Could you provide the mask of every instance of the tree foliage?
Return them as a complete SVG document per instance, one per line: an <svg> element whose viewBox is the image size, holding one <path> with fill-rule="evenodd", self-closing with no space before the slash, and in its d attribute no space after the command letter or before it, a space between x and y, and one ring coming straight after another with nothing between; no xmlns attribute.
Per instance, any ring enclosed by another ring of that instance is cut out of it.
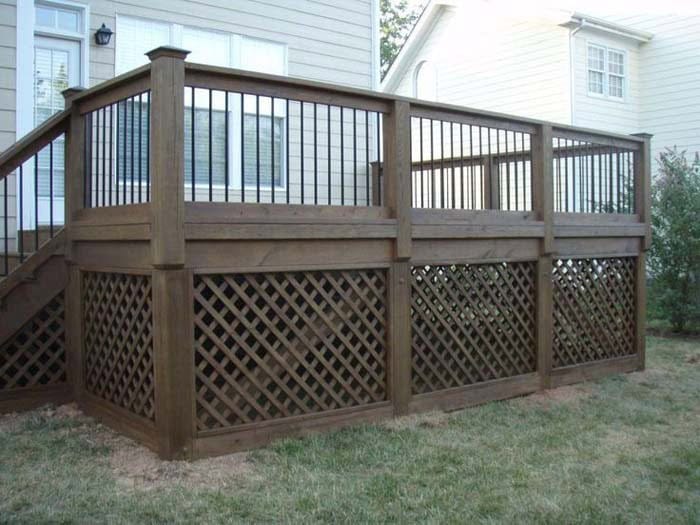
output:
<svg viewBox="0 0 700 525"><path fill-rule="evenodd" d="M381 42L380 46L381 68L382 77L385 75L409 34L412 28L419 16L421 9L420 7L411 8L408 4L407 0L380 0L381 19L380 23L381 29Z"/></svg>
<svg viewBox="0 0 700 525"><path fill-rule="evenodd" d="M659 157L660 173L652 191L652 215L653 241L649 256L649 267L651 280L650 293L650 312L656 317L671 323L674 330L683 331L689 324L700 321L700 160L696 154L694 162L688 162L684 152L679 152L675 149L668 149Z"/></svg>

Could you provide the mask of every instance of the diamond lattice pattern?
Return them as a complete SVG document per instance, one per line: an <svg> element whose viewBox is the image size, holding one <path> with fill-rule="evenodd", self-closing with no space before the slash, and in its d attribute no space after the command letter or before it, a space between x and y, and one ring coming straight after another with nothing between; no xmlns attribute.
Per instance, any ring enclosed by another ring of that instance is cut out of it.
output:
<svg viewBox="0 0 700 525"><path fill-rule="evenodd" d="M145 418L154 420L154 384L151 276L115 273L85 272L83 276L83 303L85 370L85 387L92 394Z"/></svg>
<svg viewBox="0 0 700 525"><path fill-rule="evenodd" d="M635 336L636 332L635 317L636 300L635 295L635 258L584 259L560 259L555 261L553 274L554 312L553 366L556 368L635 354Z"/></svg>
<svg viewBox="0 0 700 525"><path fill-rule="evenodd" d="M61 291L29 321L22 326L17 332L0 346L0 391L66 383L66 372L65 327L64 312L64 295Z"/></svg>
<svg viewBox="0 0 700 525"><path fill-rule="evenodd" d="M536 278L536 262L518 262L516 263L468 264L441 266L418 266L412 268L411 313L412 337L412 387L414 395L534 372L536 365Z"/></svg>
<svg viewBox="0 0 700 525"><path fill-rule="evenodd" d="M384 270L355 270L213 275L195 276L195 357L197 426L200 431L374 403L386 399L386 275Z"/></svg>

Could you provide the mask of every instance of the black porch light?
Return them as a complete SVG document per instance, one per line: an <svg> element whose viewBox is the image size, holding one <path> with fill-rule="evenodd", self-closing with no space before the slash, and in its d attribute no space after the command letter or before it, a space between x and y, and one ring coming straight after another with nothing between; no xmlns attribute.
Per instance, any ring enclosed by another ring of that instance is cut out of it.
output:
<svg viewBox="0 0 700 525"><path fill-rule="evenodd" d="M111 37L113 33L112 30L105 26L104 22L96 32L95 37L96 44L101 46L108 45L110 41Z"/></svg>

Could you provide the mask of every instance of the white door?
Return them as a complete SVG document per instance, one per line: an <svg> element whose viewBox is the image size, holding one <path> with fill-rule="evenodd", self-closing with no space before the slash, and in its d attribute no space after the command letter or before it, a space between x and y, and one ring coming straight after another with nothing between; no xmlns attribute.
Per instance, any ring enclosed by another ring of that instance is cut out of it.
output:
<svg viewBox="0 0 700 525"><path fill-rule="evenodd" d="M77 41L52 37L36 36L34 47L34 69L33 73L34 101L34 127L38 126L51 116L64 108L64 100L61 92L71 86L79 86L81 76L80 43ZM38 199L38 209L35 217L33 211L34 206L25 202L24 206L32 209L30 224L62 224L64 219L64 141L61 139L54 142L51 152L48 145L38 157L38 168L36 172L30 171L24 176L29 189L34 190L36 180ZM35 195L32 190L26 195Z"/></svg>

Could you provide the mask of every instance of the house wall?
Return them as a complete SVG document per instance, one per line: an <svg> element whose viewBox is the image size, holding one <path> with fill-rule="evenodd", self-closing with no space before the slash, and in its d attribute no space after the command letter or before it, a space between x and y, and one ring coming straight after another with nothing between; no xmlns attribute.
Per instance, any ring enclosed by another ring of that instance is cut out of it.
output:
<svg viewBox="0 0 700 525"><path fill-rule="evenodd" d="M388 90L404 95L413 96L413 79L416 67L424 60L432 61L437 71L437 100L472 107L564 123L570 122L570 100L568 30L559 26L546 15L534 17L525 13L504 14L500 8L478 1L459 7L445 7L417 53L410 60L396 87Z"/></svg>
<svg viewBox="0 0 700 525"><path fill-rule="evenodd" d="M603 33L587 29L583 29L575 34L572 44L573 51L574 77L573 125L626 134L640 132L641 83L640 78L640 44L627 38L610 36ZM588 93L587 47L589 43L624 51L626 72L623 99L613 98L603 95Z"/></svg>
<svg viewBox="0 0 700 525"><path fill-rule="evenodd" d="M90 87L115 76L115 49L120 37L118 17L122 15L156 20L273 41L287 45L287 71L289 76L369 89L378 86L378 44L376 40L378 0L345 0L339 3L328 0L240 0L150 0L146 2L135 0L70 0L89 6L89 62L86 82ZM18 1L32 11L32 0L0 0L0 152L17 141L17 49ZM7 179L10 251L14 249L16 224L15 211L16 179L11 177ZM103 23L115 32L108 46L96 46L93 35ZM0 237L5 237L0 223ZM4 212L0 197L0 214ZM1 197L4 183L0 183Z"/></svg>
<svg viewBox="0 0 700 525"><path fill-rule="evenodd" d="M640 48L640 77L642 98L639 112L640 130L652 133L652 153L655 158L667 147L677 146L679 150L688 150L690 160L700 149L700 66L700 46L697 39L700 34L700 15L686 14L671 15L647 14L614 17L616 22L654 33L653 39Z"/></svg>

